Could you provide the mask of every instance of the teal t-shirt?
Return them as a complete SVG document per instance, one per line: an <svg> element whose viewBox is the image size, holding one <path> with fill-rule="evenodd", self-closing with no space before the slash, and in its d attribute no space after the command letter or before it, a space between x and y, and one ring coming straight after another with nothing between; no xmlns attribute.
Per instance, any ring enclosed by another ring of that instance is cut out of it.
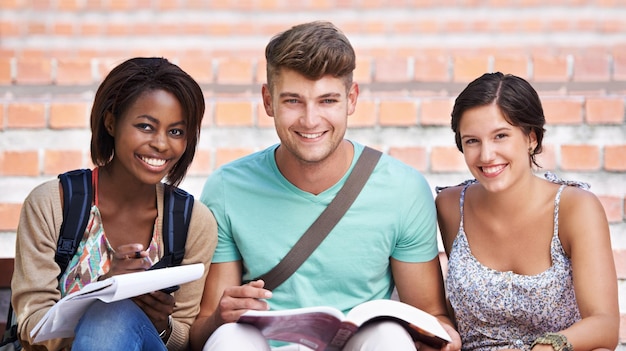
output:
<svg viewBox="0 0 626 351"><path fill-rule="evenodd" d="M333 306L346 313L357 304L374 299L389 298L394 287L389 258L407 262L427 262L438 254L435 207L432 193L426 180L417 170L387 155L383 155L365 186L346 214L308 259L291 277L273 291L273 297L267 301L272 309L284 309L323 305ZM212 262L225 262L242 260L244 268L243 280L253 279L267 272L279 262L335 196L347 178L348 173L335 185L318 195L302 191L284 178L276 166L274 152L277 145L234 161L216 170L205 183L200 200L211 209L218 223L218 243ZM363 149L363 145L353 142L355 153L350 172Z"/></svg>

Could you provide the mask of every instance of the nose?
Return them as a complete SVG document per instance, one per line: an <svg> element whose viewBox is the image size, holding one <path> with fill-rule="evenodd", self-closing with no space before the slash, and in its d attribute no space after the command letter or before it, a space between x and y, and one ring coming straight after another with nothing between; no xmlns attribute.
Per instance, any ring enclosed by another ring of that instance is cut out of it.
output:
<svg viewBox="0 0 626 351"><path fill-rule="evenodd" d="M493 160L495 152L494 151L494 145L491 143L487 142L483 142L481 145L480 154L480 158L481 162L486 163L487 163Z"/></svg>
<svg viewBox="0 0 626 351"><path fill-rule="evenodd" d="M311 129L315 127L319 122L320 117L319 110L314 104L308 104L304 111L303 115L300 118L300 123L305 127Z"/></svg>
<svg viewBox="0 0 626 351"><path fill-rule="evenodd" d="M153 137L150 142L150 146L156 150L160 152L161 152L167 149L167 137L166 133L162 132L158 132L153 135Z"/></svg>

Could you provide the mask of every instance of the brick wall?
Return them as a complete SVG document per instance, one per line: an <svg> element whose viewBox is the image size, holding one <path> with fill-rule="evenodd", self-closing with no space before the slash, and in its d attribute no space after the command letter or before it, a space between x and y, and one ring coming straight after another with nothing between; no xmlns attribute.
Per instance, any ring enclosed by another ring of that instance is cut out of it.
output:
<svg viewBox="0 0 626 351"><path fill-rule="evenodd" d="M551 1L529 0L247 0L241 1L177 0L0 0L0 256L12 257L14 237L21 203L32 187L69 168L90 167L88 114L96 87L111 67L131 56L165 56L194 76L204 89L208 108L197 156L183 187L198 195L204 180L220 164L277 142L271 119L264 114L260 99L260 86L264 81L263 48L272 35L296 23L318 19L331 20L347 33L359 54L355 77L363 91L355 114L350 119L349 137L387 152L422 171L433 186L455 184L469 176L449 128L449 116L454 97L471 80L489 70L517 74L529 80L541 94L548 124L544 152L539 159L545 170L553 170L562 177L587 181L604 205L610 224L616 265L620 281L620 307L626 322L626 125L626 0L561 0ZM626 344L626 326L622 327L621 340Z"/></svg>

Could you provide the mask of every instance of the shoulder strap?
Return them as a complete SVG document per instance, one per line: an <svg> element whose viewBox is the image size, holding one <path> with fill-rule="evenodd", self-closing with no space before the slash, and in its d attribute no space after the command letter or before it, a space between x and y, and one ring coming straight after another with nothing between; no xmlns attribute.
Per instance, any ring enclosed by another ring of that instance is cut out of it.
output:
<svg viewBox="0 0 626 351"><path fill-rule="evenodd" d="M347 180L335 197L327 207L311 226L307 230L282 260L274 268L257 279L264 279L266 289L273 290L285 281L303 263L325 238L347 211L358 195L364 186L382 154L380 151L365 147Z"/></svg>
<svg viewBox="0 0 626 351"><path fill-rule="evenodd" d="M184 257L186 241L195 197L181 189L168 185L164 185L164 205L162 227L164 250L164 255L160 260L165 260L166 266L179 266Z"/></svg>
<svg viewBox="0 0 626 351"><path fill-rule="evenodd" d="M92 200L92 178L90 169L79 169L58 175L63 189L63 220L56 250L55 259L60 268L60 277L65 271L69 262L75 253L86 228L89 217Z"/></svg>

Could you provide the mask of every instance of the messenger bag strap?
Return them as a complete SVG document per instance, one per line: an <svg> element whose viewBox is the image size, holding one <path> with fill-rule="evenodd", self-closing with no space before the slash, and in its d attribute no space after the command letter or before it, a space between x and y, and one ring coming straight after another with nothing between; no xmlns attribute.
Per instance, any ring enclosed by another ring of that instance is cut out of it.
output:
<svg viewBox="0 0 626 351"><path fill-rule="evenodd" d="M335 197L327 207L280 262L268 272L258 278L264 280L265 284L264 289L273 290L281 284L293 273L297 270L300 266L320 244L343 216L354 201L364 186L382 154L381 152L368 147L365 147L347 180Z"/></svg>

